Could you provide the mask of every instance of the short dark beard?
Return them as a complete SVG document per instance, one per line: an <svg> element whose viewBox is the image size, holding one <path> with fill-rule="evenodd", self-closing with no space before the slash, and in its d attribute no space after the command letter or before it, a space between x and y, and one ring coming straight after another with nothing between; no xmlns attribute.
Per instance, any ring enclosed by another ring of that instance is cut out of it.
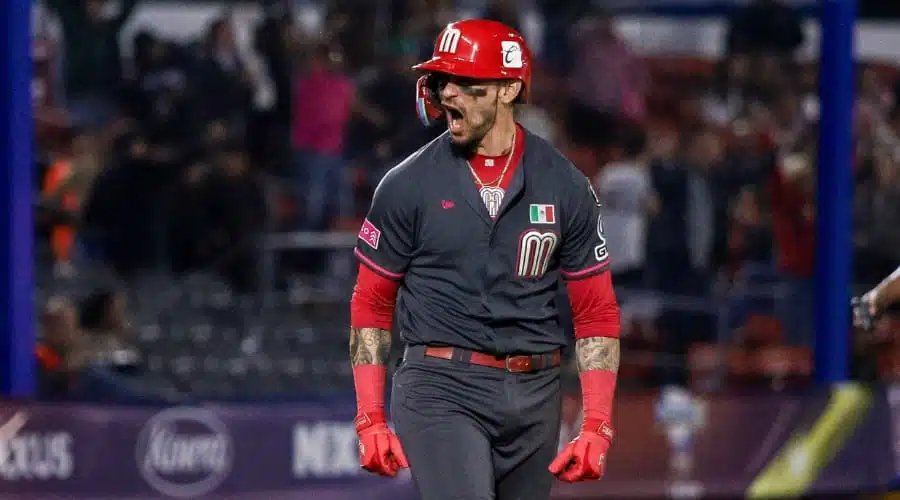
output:
<svg viewBox="0 0 900 500"><path fill-rule="evenodd" d="M451 149L454 155L465 158L471 158L476 154L479 143L495 124L497 119L497 113L499 105L499 95L492 116L489 116L485 123L487 125L484 134L479 137L474 137L470 140L463 143L454 142L451 138Z"/></svg>
<svg viewBox="0 0 900 500"><path fill-rule="evenodd" d="M468 141L464 143L457 143L451 139L450 142L451 151L454 157L469 159L475 155L477 148L477 141Z"/></svg>
<svg viewBox="0 0 900 500"><path fill-rule="evenodd" d="M462 143L454 141L451 136L451 149L454 155L460 157L468 159L472 157L476 154L479 142L483 136L481 137L474 137L467 141Z"/></svg>

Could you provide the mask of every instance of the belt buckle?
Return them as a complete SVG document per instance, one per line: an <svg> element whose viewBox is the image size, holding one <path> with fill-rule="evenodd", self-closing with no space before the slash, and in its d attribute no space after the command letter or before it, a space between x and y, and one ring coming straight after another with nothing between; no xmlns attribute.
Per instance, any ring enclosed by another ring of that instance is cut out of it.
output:
<svg viewBox="0 0 900 500"><path fill-rule="evenodd" d="M530 356L507 356L505 362L506 370L511 373L527 373L532 371L532 360ZM513 366L514 363L520 366Z"/></svg>

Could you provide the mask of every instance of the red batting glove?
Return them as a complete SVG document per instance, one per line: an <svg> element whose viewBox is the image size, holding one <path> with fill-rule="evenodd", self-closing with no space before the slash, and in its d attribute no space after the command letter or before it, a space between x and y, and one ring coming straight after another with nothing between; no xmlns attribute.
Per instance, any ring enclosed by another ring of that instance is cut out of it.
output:
<svg viewBox="0 0 900 500"><path fill-rule="evenodd" d="M353 372L357 401L357 413L355 424L359 442L360 465L365 470L393 478L401 468L408 468L408 461L395 434L387 427L384 406L384 396L387 368L383 365L370 364L354 366Z"/></svg>
<svg viewBox="0 0 900 500"><path fill-rule="evenodd" d="M606 421L594 421L586 420L583 425L580 434L570 442L549 466L549 470L559 479L566 482L574 482L599 479L604 475L607 452L610 446L614 433L610 424Z"/></svg>
<svg viewBox="0 0 900 500"><path fill-rule="evenodd" d="M408 468L408 461L395 434L387 427L384 413L362 413L356 417L356 427L359 443L360 462L363 469L383 476L394 477L401 468Z"/></svg>

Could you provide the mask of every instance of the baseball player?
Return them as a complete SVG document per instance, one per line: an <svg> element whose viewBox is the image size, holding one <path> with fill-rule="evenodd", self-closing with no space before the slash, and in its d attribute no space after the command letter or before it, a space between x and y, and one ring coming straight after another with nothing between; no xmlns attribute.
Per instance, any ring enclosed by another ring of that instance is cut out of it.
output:
<svg viewBox="0 0 900 500"><path fill-rule="evenodd" d="M528 98L533 60L524 40L514 29L492 20L467 20L446 25L437 38L432 58L418 65L417 103L420 117L427 123L444 116L448 130L392 169L379 184L357 242L359 276L351 301L350 351L357 398L356 424L362 468L390 477L408 466L423 500L548 499L554 476L569 482L597 479L603 476L607 451L614 436L611 415L619 358L619 313L611 282L599 203L586 177L549 144L516 124L514 106ZM567 345L554 300L561 278L565 281L572 308L585 418L579 435L557 455L560 423L560 349ZM394 374L390 411L396 434L387 426L384 397L388 358L394 330L405 344L404 356Z"/></svg>

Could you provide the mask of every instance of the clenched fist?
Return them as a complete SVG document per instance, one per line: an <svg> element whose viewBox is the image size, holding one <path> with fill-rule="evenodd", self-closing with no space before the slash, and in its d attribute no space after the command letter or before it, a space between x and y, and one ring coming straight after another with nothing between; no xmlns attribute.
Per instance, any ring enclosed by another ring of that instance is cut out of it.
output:
<svg viewBox="0 0 900 500"><path fill-rule="evenodd" d="M357 416L356 421L356 428L359 444L360 463L363 469L383 476L394 477L400 469L408 467L407 459L396 436L386 424L385 414L374 414L364 413Z"/></svg>
<svg viewBox="0 0 900 500"><path fill-rule="evenodd" d="M604 475L607 452L610 446L614 433L610 424L605 421L585 421L579 435L568 444L550 465L549 469L558 479L568 482L575 482L600 479Z"/></svg>

